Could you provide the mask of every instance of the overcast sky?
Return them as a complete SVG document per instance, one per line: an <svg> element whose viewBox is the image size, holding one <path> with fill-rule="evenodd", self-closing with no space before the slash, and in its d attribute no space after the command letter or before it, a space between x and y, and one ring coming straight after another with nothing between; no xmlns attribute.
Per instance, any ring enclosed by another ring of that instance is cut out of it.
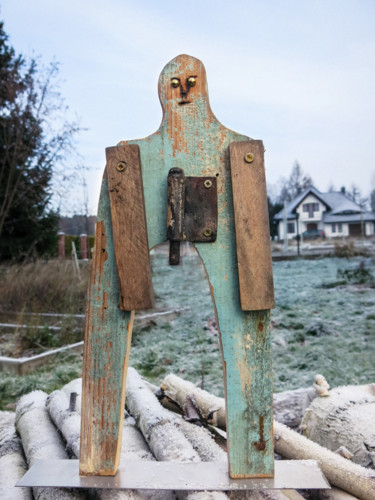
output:
<svg viewBox="0 0 375 500"><path fill-rule="evenodd" d="M120 140L145 137L157 129L161 120L161 110L157 93L157 82L160 71L169 60L182 52L200 58L206 66L211 105L216 116L226 127L263 141L266 148L267 179L271 193L276 192L279 179L288 176L296 160L312 177L317 188L324 192L332 182L336 188L357 184L366 196L375 186L375 2L371 0L226 0L153 1L149 0L0 0L2 18L11 43L17 51L29 56L40 54L46 63L54 58L61 63L62 92L73 114L80 117L81 126L87 128L77 140L77 149L87 167L90 212L95 214L104 159L104 148L115 144ZM78 186L70 205L78 208L83 201L82 189Z"/></svg>

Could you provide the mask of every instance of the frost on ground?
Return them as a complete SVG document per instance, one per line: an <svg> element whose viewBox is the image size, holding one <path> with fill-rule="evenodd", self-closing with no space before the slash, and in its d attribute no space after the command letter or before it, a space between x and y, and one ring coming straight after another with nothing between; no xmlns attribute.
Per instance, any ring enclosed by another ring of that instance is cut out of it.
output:
<svg viewBox="0 0 375 500"><path fill-rule="evenodd" d="M328 258L316 260L301 260L277 262L273 263L276 301L276 309L272 311L272 336L274 383L275 392L311 386L317 373L322 373L327 379L331 387L375 382L375 290L362 271L359 276L366 283L352 284L362 261L362 267L375 277L375 260L356 258L348 259ZM135 320L129 366L134 366L146 379L158 385L163 378L170 373L174 373L219 396L224 396L222 362L212 301L208 283L199 257L195 254L184 255L180 266L169 266L167 252L159 251L152 255L153 280L157 310L183 310L174 314L146 320ZM0 372L0 406L4 409L12 408L21 395L37 388L49 393L81 375L82 361L80 355L61 355L52 363L41 369L21 377Z"/></svg>
<svg viewBox="0 0 375 500"><path fill-rule="evenodd" d="M375 381L375 289L365 284L343 284L342 279L338 280L338 270L358 269L362 261L367 270L375 277L375 263L371 259L355 258L349 259L326 258L324 259L275 262L273 266L275 287L276 308L272 313L273 362L275 391L311 386L316 373L323 373L332 387L348 384L361 384ZM213 325L214 312L209 288L200 259L195 255L185 256L180 266L168 266L167 255L156 254L152 257L153 271L153 283L159 307L172 308L187 308L177 318L167 322L160 321L140 328L135 324L130 361L145 377L157 384L167 373L177 373L220 396L224 394L221 357L217 334Z"/></svg>
<svg viewBox="0 0 375 500"><path fill-rule="evenodd" d="M362 266L369 271L369 275L375 276L375 262L370 259L357 258L347 259L328 258L316 260L283 261L274 264L274 272L276 299L276 308L272 315L273 325L273 358L275 391L310 386L315 373L322 373L333 387L341 385L362 384L375 381L375 288L363 283L358 285L351 283L329 287L339 282L340 270L356 270Z"/></svg>

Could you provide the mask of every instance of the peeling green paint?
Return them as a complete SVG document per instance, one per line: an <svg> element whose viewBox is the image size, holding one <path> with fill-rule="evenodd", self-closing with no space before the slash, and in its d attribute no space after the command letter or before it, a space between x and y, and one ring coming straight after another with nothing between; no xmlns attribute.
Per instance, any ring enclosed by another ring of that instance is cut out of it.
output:
<svg viewBox="0 0 375 500"><path fill-rule="evenodd" d="M243 312L240 308L232 192L228 147L232 141L242 141L250 139L227 129L217 121L210 109L207 96L197 97L194 101L194 112L189 111L189 104L183 107L182 119L184 123L183 134L187 148L177 152L173 149L175 137L171 137L168 128L169 117L166 108L165 93L161 92L161 101L165 112L163 121L157 133L143 140L127 141L140 146L149 242L150 248L166 239L166 190L168 170L173 167L183 168L186 176L218 175L218 210L219 214L217 242L211 244L199 243L196 247L204 263L213 290L221 336L223 356L226 366L226 385L228 416L228 433L230 469L233 476L273 475L272 410L272 384L269 311ZM176 71L175 65L166 65L160 78L160 86L166 85ZM259 441L259 417L263 417L263 431L266 450L259 453L253 444ZM261 321L264 327L261 333L257 328Z"/></svg>
<svg viewBox="0 0 375 500"><path fill-rule="evenodd" d="M244 312L240 308L232 192L228 147L231 142L250 139L227 129L217 121L209 106L204 66L199 61L188 56L180 56L165 66L159 80L159 95L164 112L162 124L156 133L144 139L125 142L139 145L144 189L149 244L151 248L166 240L167 202L167 174L172 167L183 168L186 176L218 176L218 226L216 242L195 244L205 266L214 296L220 332L224 366L226 374L227 424L230 470L232 477L273 476L271 349L270 345L270 311ZM94 383L100 385L106 397L101 406L94 409L94 420L97 426L102 425L102 429L93 429L93 448L102 446L109 433L114 436L119 433L122 368L125 363L128 315L119 310L118 283L114 256L107 182L104 177L97 220L103 220L106 231L108 257L104 264L101 283L94 284L91 292L92 320L93 328L90 338L92 353L91 376ZM193 71L200 80L189 95L191 103L179 107L180 95L171 96L170 78L185 75ZM106 310L102 311L101 307L104 294L108 294ZM96 467L109 467L110 457ZM110 340L113 347L107 348Z"/></svg>

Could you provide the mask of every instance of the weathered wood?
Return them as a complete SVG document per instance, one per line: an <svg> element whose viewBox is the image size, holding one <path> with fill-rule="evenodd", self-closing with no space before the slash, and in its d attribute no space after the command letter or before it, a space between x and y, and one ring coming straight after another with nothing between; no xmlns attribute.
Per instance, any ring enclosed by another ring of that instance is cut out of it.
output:
<svg viewBox="0 0 375 500"><path fill-rule="evenodd" d="M59 459L68 459L64 444L50 418L45 404L48 395L42 391L35 391L23 396L18 402L16 409L16 428L22 439L22 444L29 467L33 466L38 460ZM58 488L51 488L35 487L33 490L34 498L38 500L55 500L59 499L66 500L83 500L86 493L77 491Z"/></svg>
<svg viewBox="0 0 375 500"><path fill-rule="evenodd" d="M305 436L333 451L344 447L353 454L352 461L365 467L375 468L375 384L367 384L369 385L339 387L331 390L328 397L323 396L314 400L306 412L302 424L303 432Z"/></svg>
<svg viewBox="0 0 375 500"><path fill-rule="evenodd" d="M184 422L182 418L163 408L155 396L149 389L136 370L129 368L128 381L128 388L126 396L126 404L129 411L136 420L139 428L157 460L162 461L196 462L225 460L225 454L215 442L206 430ZM191 492L175 491L179 500L224 500L229 498L225 492Z"/></svg>
<svg viewBox="0 0 375 500"><path fill-rule="evenodd" d="M242 310L247 311L271 309L275 307L272 266L268 209L264 163L264 147L262 141L254 141L234 142L229 145L235 222L236 243L241 306Z"/></svg>
<svg viewBox="0 0 375 500"><path fill-rule="evenodd" d="M226 428L226 421L225 402L224 398L217 397L198 387L194 384L181 378L174 374L169 374L163 380L161 384L161 388L171 403L177 404L182 409L187 397L191 396L199 408L199 412L202 420L207 423L225 430ZM292 428L296 428L300 425L306 410L310 404L317 396L315 389L311 387L277 393L273 395L273 408L275 420ZM166 403L162 400L163 405Z"/></svg>
<svg viewBox="0 0 375 500"><path fill-rule="evenodd" d="M83 369L81 427L80 474L85 475L93 474L112 475L116 473L120 458L122 425L124 409L127 367L129 355L134 312L123 312L118 307L120 302L117 269L115 261L107 176L105 171L99 203L94 251L91 267L89 294L86 313L85 342Z"/></svg>
<svg viewBox="0 0 375 500"><path fill-rule="evenodd" d="M302 388L273 394L273 407L275 420L291 428L297 429L300 425L306 410L314 399L319 396L313 387L308 388Z"/></svg>
<svg viewBox="0 0 375 500"><path fill-rule="evenodd" d="M240 306L234 225L233 200L230 178L228 144L250 139L226 128L216 120L209 105L205 69L200 61L190 56L182 55L172 60L162 71L159 81L159 95L163 110L163 121L158 131L145 139L122 142L119 144L138 144L140 151L149 247L153 247L166 240L167 202L167 177L171 168L183 168L186 176L202 176L217 177L218 215L217 240L213 243L197 243L196 247L205 265L215 302L223 355L227 404L228 440L230 471L231 477L272 477L274 473L272 431L272 381L269 310L242 312ZM115 441L119 439L119 425L122 405L121 374L126 372L126 341L129 345L131 326L125 335L129 316L117 310L118 298L113 290L118 286L108 199L108 187L104 178L98 220L98 232L93 269L90 304L88 314L90 328L86 327L86 351L84 361L83 407L82 419L86 428L82 433L81 472L102 474L115 472ZM171 86L171 78L180 78L182 89ZM195 77L196 85L186 89L186 81L191 76Z"/></svg>
<svg viewBox="0 0 375 500"><path fill-rule="evenodd" d="M68 449L77 457L79 457L80 441L80 413L77 411L71 411L68 409L69 405L69 400L65 393L61 390L56 390L49 395L46 402L46 406L49 412L51 419L64 437L66 441Z"/></svg>
<svg viewBox="0 0 375 500"><path fill-rule="evenodd" d="M289 459L304 460L312 459L317 461L322 471L330 483L364 500L375 500L375 478L374 471L355 464L350 461L290 429L281 423L274 421L274 429L275 451L282 456ZM178 403L182 406L184 399L179 399L184 397L186 389L191 383L173 375L174 394ZM196 401L201 413L204 413L204 409L210 406L212 401L212 395L205 391L201 391ZM220 398L217 398L216 403L218 403Z"/></svg>
<svg viewBox="0 0 375 500"><path fill-rule="evenodd" d="M16 435L14 423L15 423L15 412L10 412L0 411L0 498L3 500L33 500L32 489L25 487L21 489L14 486L23 476L27 469L21 442L20 438Z"/></svg>
<svg viewBox="0 0 375 500"><path fill-rule="evenodd" d="M375 482L374 471L355 464L339 455L293 431L282 424L275 422L274 426L275 440L275 451L286 458L299 460L300 459L315 459L330 484L334 485L364 500L375 500Z"/></svg>
<svg viewBox="0 0 375 500"><path fill-rule="evenodd" d="M114 147L106 148L108 182L115 256L120 290L120 309L127 311L151 309L154 301L152 286L151 269L147 236L146 220L141 167L138 145L125 145Z"/></svg>
<svg viewBox="0 0 375 500"><path fill-rule="evenodd" d="M80 413L81 409L80 399L77 399L77 404L76 411L70 412L67 410L68 400L64 390L57 390L49 395L47 401L47 407L53 421L64 437L71 452L77 457L79 456L79 446L80 424L78 417ZM133 418L129 416L124 420L122 438L121 457L120 461L127 460L144 461L155 460L140 431L136 426ZM96 497L100 500L175 500L175 495L170 491L152 491L103 489L105 490L96 490ZM79 394L81 390L82 379L76 379L66 386L69 394L69 385L75 389Z"/></svg>
<svg viewBox="0 0 375 500"><path fill-rule="evenodd" d="M319 490L317 493L317 500L358 500L358 496L354 496L338 488L332 488L329 490Z"/></svg>

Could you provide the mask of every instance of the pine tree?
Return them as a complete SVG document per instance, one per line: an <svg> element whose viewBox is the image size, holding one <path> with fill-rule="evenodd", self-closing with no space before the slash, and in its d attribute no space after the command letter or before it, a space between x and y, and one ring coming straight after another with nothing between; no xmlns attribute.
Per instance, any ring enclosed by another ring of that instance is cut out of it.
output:
<svg viewBox="0 0 375 500"><path fill-rule="evenodd" d="M58 218L58 214L50 208L52 178L56 170L56 166L72 146L72 138L78 130L77 125L64 122L61 129L57 131L53 126L55 119L64 106L61 96L55 91L54 84L58 70L57 64L53 63L45 70L41 69L35 59L28 62L9 45L7 35L4 30L4 25L0 21L0 259L18 259L47 253L55 243Z"/></svg>

